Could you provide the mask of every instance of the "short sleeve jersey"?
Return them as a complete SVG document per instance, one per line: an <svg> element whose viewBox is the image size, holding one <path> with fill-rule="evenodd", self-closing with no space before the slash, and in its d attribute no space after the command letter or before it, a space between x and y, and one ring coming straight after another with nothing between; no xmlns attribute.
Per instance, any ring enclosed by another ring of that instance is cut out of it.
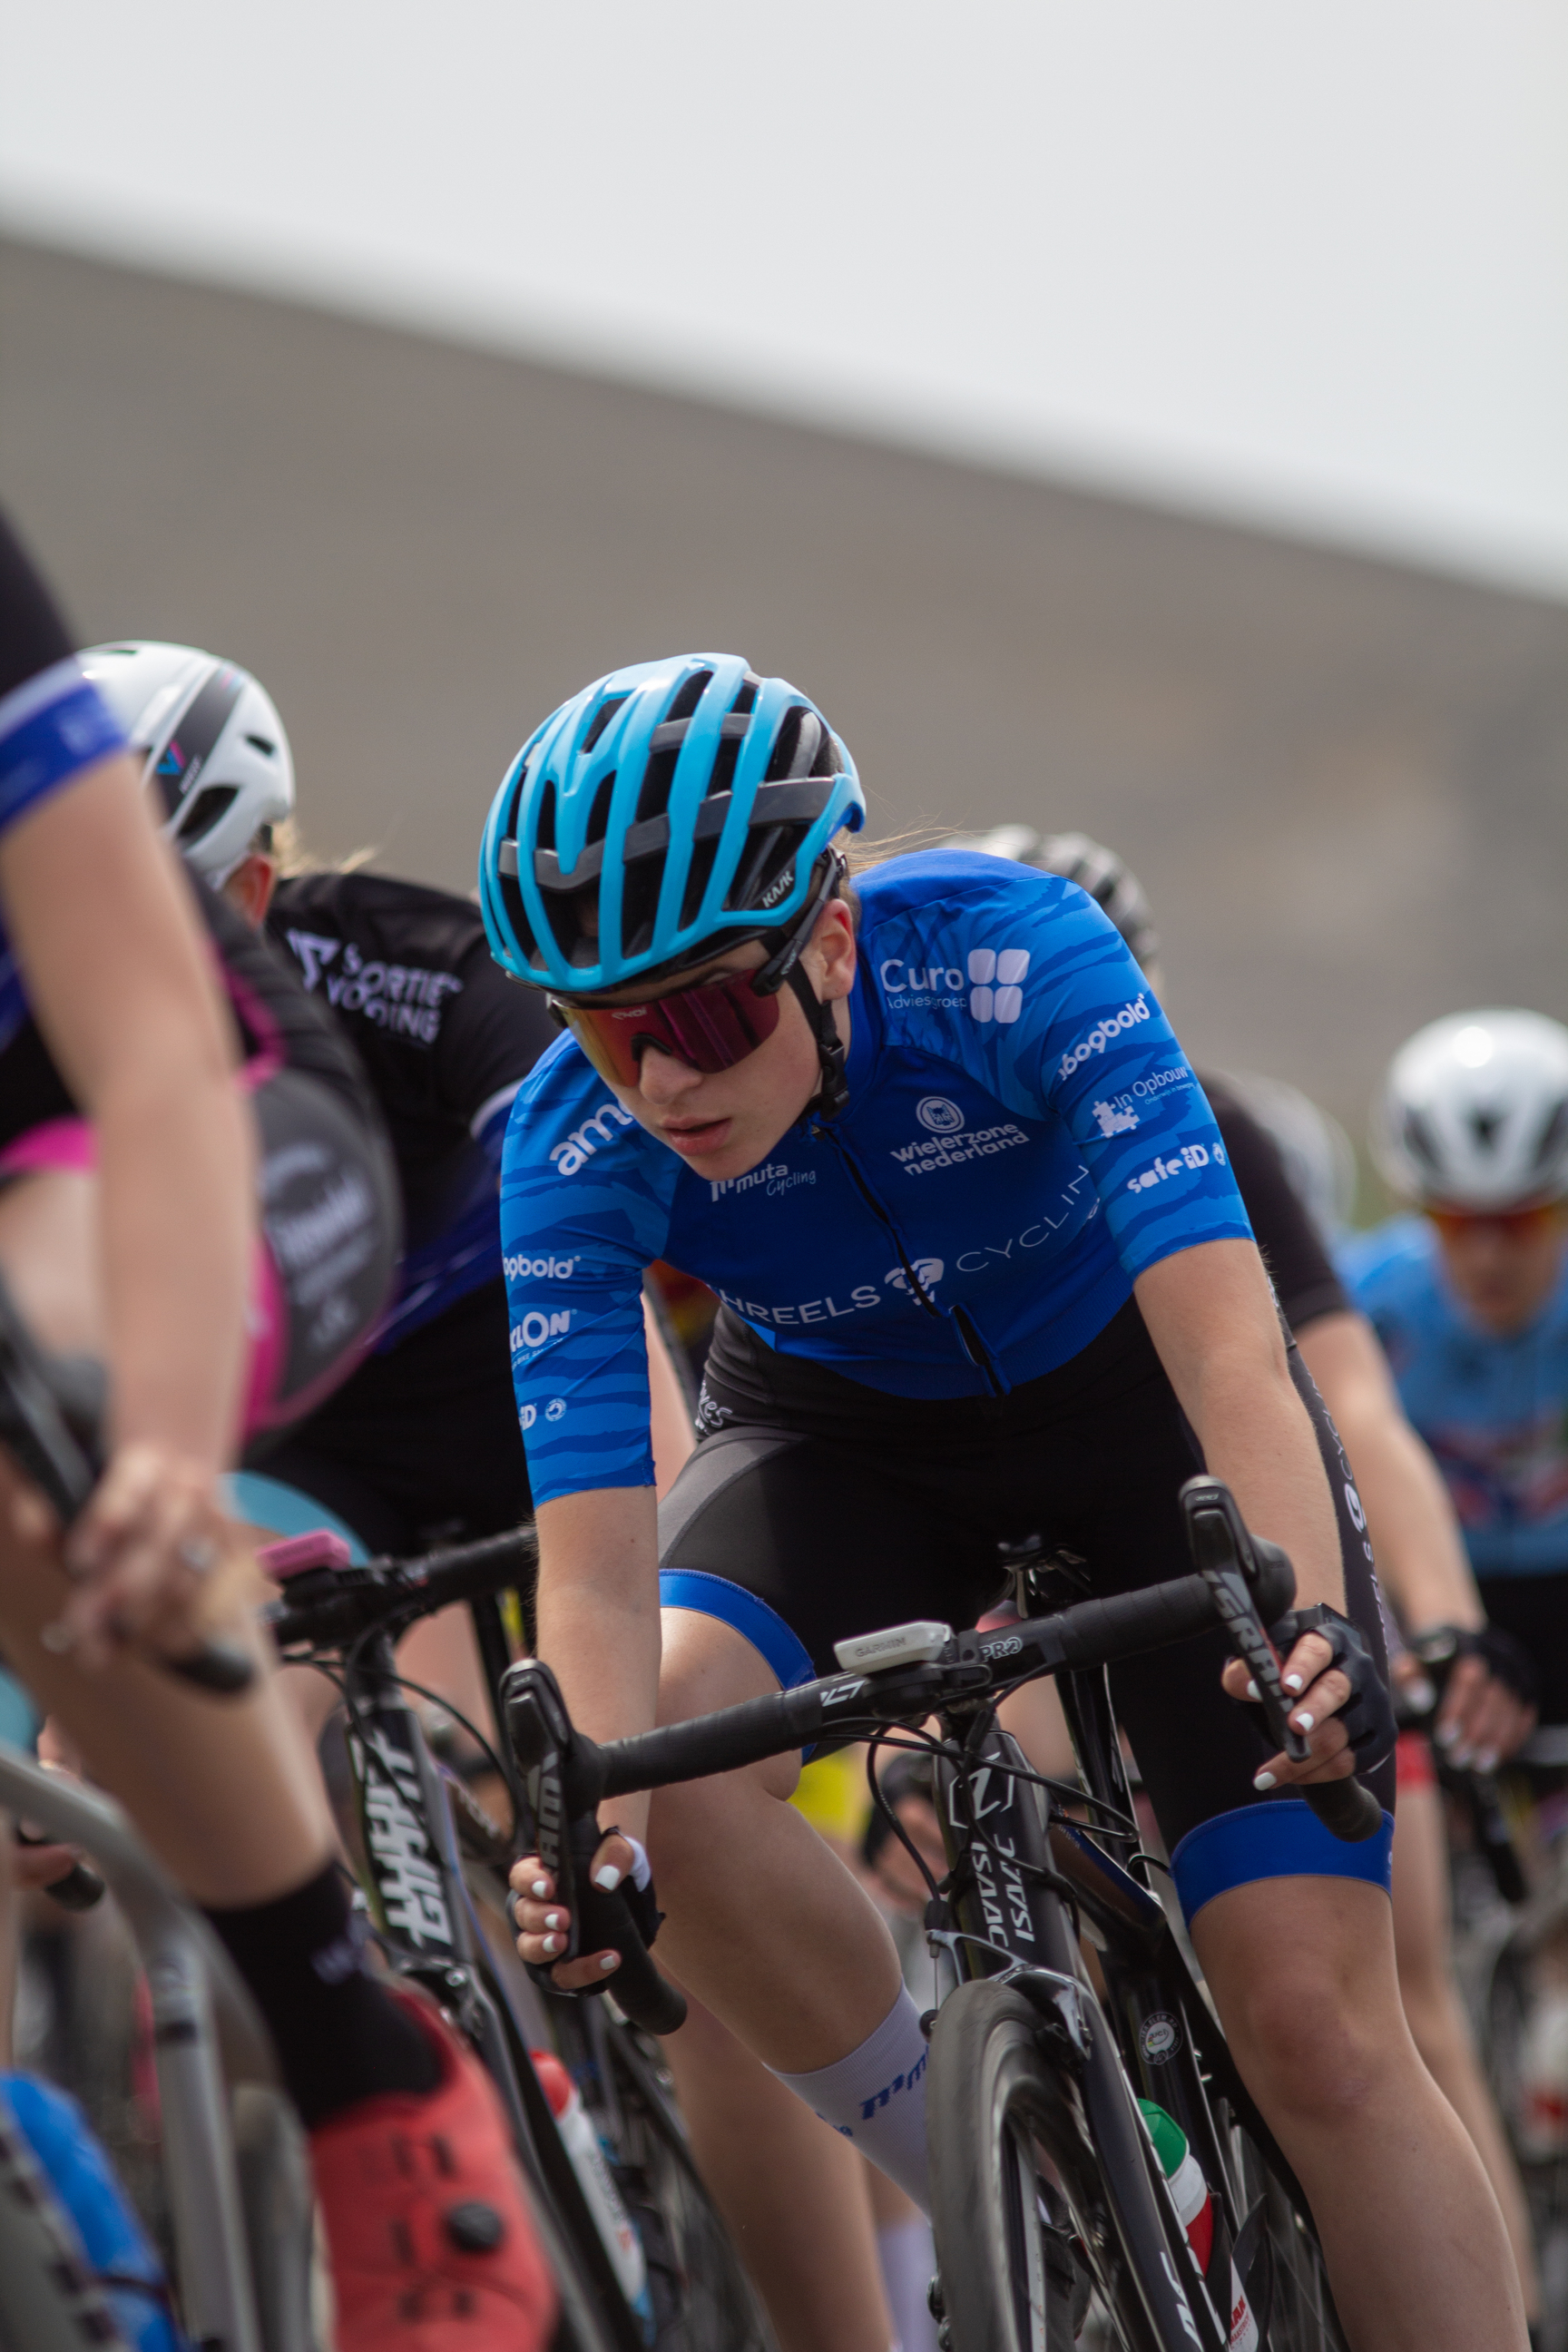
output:
<svg viewBox="0 0 1568 2352"><path fill-rule="evenodd" d="M1354 1240L1342 1261L1355 1300L1372 1321L1389 1359L1406 1414L1435 1455L1449 1490L1478 1578L1568 1573L1568 1266L1549 1303L1530 1327L1506 1339L1489 1333L1470 1318L1448 1284L1436 1235L1423 1220L1402 1217Z"/></svg>
<svg viewBox="0 0 1568 2352"><path fill-rule="evenodd" d="M4 517L0 517L0 835L123 743L123 735L105 704L80 670L61 619ZM16 1034L27 1017L26 990L12 950L0 929L0 1050Z"/></svg>
<svg viewBox="0 0 1568 2352"><path fill-rule="evenodd" d="M268 936L296 967L307 991L347 1035L367 1072L393 1141L403 1196L406 1247L401 1287L379 1345L388 1349L501 1271L497 1192L505 1125L520 1085L558 1032L540 995L511 982L491 958L477 907L454 894L372 873L321 873L281 882L268 914Z"/></svg>
<svg viewBox="0 0 1568 2352"><path fill-rule="evenodd" d="M1208 1103L1141 972L1115 929L1076 884L977 854L943 852L890 860L862 877L858 970L850 1006L849 1104L829 1123L806 1114L752 1171L730 1180L705 1180L634 1121L569 1038L553 1046L518 1097L507 1136L501 1204L514 1378L536 1500L585 1488L649 1483L647 1391L639 1306L641 1270L658 1257L703 1280L770 1345L894 1395L953 1398L1005 1392L1071 1360L1126 1303L1135 1276L1177 1250L1250 1231Z"/></svg>

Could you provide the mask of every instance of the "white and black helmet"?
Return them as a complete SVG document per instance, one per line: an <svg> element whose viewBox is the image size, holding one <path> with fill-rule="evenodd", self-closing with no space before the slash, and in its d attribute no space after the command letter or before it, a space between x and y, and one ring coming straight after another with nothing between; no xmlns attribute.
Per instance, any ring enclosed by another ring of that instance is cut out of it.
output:
<svg viewBox="0 0 1568 2352"><path fill-rule="evenodd" d="M1568 1195L1568 1028L1542 1015L1524 1010L1484 1010L1446 1017L1420 1030L1395 1055L1373 1112L1373 1142L1379 1167L1393 1188L1421 1204L1502 1213Z"/></svg>
<svg viewBox="0 0 1568 2352"><path fill-rule="evenodd" d="M1081 833L1063 833L1042 837L1034 827L1019 823L1005 823L984 834L946 835L941 846L981 853L1032 866L1076 883L1095 901L1121 935L1132 955L1157 989L1161 984L1159 963L1160 943L1148 898L1136 877L1117 854Z"/></svg>
<svg viewBox="0 0 1568 2352"><path fill-rule="evenodd" d="M163 832L215 887L221 885L264 828L283 821L294 807L293 767L288 740L272 699L248 671L197 648L158 642L130 641L96 646L82 656L82 665L147 762L147 780L157 793Z"/></svg>

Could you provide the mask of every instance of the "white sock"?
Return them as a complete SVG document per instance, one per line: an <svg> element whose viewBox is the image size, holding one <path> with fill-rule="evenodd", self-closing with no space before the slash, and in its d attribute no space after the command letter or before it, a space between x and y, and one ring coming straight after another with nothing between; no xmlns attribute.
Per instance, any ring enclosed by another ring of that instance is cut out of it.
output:
<svg viewBox="0 0 1568 2352"><path fill-rule="evenodd" d="M901 1988L892 2010L874 2033L857 2049L829 2066L805 2074L778 2074L781 2080L929 2213L925 2106L925 2078L929 2049L920 2023L921 2013L907 1990Z"/></svg>
<svg viewBox="0 0 1568 2352"><path fill-rule="evenodd" d="M936 2323L929 2308L929 2286L936 2266L931 2231L928 2222L913 2219L879 2228L877 2232L878 2252L890 2313L902 2352L937 2352Z"/></svg>

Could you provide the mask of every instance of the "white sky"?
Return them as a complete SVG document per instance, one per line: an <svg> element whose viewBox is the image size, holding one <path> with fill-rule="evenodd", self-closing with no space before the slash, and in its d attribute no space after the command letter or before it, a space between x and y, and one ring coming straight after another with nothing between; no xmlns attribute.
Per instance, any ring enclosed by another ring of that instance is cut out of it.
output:
<svg viewBox="0 0 1568 2352"><path fill-rule="evenodd" d="M0 0L0 205L17 231L930 446L1307 531L1568 594L1568 0Z"/></svg>

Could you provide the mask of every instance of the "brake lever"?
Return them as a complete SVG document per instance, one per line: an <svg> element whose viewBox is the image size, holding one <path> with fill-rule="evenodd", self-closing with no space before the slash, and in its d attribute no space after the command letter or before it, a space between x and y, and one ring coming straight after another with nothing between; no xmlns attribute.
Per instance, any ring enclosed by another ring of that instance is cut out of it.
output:
<svg viewBox="0 0 1568 2352"><path fill-rule="evenodd" d="M542 1660L521 1660L509 1668L501 1685L506 1731L521 1781L519 1835L531 1837L532 1850L553 1880L555 1895L569 1915L565 1948L547 1967L529 1965L531 1977L559 1999L564 1990L554 1980L553 1969L586 1950L612 1948L620 1954L621 1967L600 1983L581 1989L585 1995L611 1991L628 2018L660 2036L677 2031L686 2017L685 1998L659 1972L640 1936L623 1893L598 1889L592 1883L591 1864L602 1837L595 1815L605 1777L598 1746L573 1727L554 1676Z"/></svg>
<svg viewBox="0 0 1568 2352"><path fill-rule="evenodd" d="M1190 1549L1237 1654L1247 1665L1268 1736L1292 1763L1310 1759L1310 1741L1290 1726L1279 1660L1259 1614L1253 1591L1260 1574L1250 1535L1229 1488L1217 1479L1198 1476L1184 1483L1179 1497L1187 1523ZM1299 1784L1295 1790L1336 1838L1356 1843L1378 1833L1384 1818L1375 1797L1352 1775L1331 1781Z"/></svg>

